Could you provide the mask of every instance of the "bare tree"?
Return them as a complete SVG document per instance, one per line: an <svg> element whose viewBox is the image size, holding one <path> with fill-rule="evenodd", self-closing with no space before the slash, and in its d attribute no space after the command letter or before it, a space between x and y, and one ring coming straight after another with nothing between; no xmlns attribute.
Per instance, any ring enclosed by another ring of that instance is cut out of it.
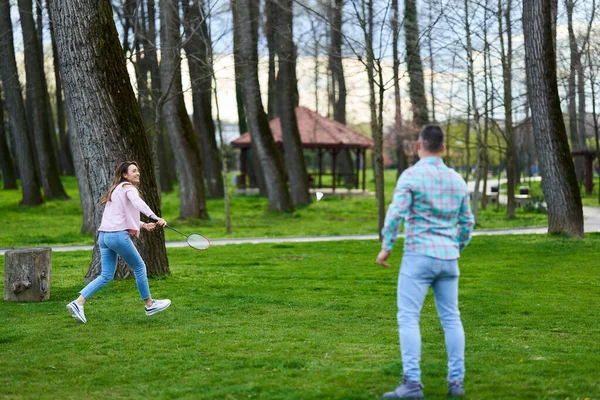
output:
<svg viewBox="0 0 600 400"><path fill-rule="evenodd" d="M181 75L181 58L180 54L181 40L179 30L180 25L178 3L167 0L159 0L161 28L161 57L160 68L162 101L159 100L165 118L172 147L176 155L175 160L179 177L180 193L180 218L196 217L206 219L208 215L206 205L203 168L199 147L189 118L186 110L183 97Z"/></svg>
<svg viewBox="0 0 600 400"><path fill-rule="evenodd" d="M573 150L578 150L584 148L585 144L580 138L586 134L583 132L578 132L578 127L581 129L582 125L578 125L577 108L577 87L576 80L578 71L581 66L581 60L575 35L573 25L573 16L574 0L565 0L568 22L570 57L570 66L568 82L568 104L569 126L569 133L571 141L571 146ZM575 157L575 164L576 174L580 184L583 180L584 168L584 161L582 157ZM582 128L585 132L585 127Z"/></svg>
<svg viewBox="0 0 600 400"><path fill-rule="evenodd" d="M32 0L19 0L18 3L23 35L26 76L26 84L27 102L30 103L31 125L38 163L38 171L45 198L50 199L69 199L60 180L59 168L52 142L54 133L49 124L49 107L47 102L48 96L43 66L33 17Z"/></svg>
<svg viewBox="0 0 600 400"><path fill-rule="evenodd" d="M66 98L72 120L70 125L76 129L92 194L93 204L97 205L100 199L107 189L115 166L125 160L137 160L144 175L140 187L146 203L160 216L159 198L149 149L141 115L131 86L118 36L112 15L111 3L107 0L82 0L75 3L69 0L53 0L50 5ZM148 273L152 275L169 274L163 230L144 233L136 243L146 262ZM96 245L86 280L91 280L100 273L100 254ZM116 270L119 277L130 276L130 270L121 263ZM103 207L95 206L95 225L99 227ZM83 25L82 20L88 21Z"/></svg>
<svg viewBox="0 0 600 400"><path fill-rule="evenodd" d="M284 147L286 169L289 179L291 196L294 205L302 205L311 203L308 184L308 177L298 125L295 111L296 107L295 100L297 90L296 67L296 61L293 37L293 5L292 0L277 0L272 4L275 17L276 47L279 64L279 70L277 80L277 111L280 121Z"/></svg>
<svg viewBox="0 0 600 400"><path fill-rule="evenodd" d="M407 68L410 80L409 91L413 116L413 123L418 126L422 126L429 123L429 117L426 97L425 92L424 76L421 56L419 36L419 29L417 13L416 0L405 0L405 19L404 19L406 42L406 56Z"/></svg>
<svg viewBox="0 0 600 400"><path fill-rule="evenodd" d="M66 113L63 99L62 84L60 73L59 59L56 48L56 43L54 35L54 31L51 14L49 20L49 25L52 47L53 60L55 83L56 108L58 127L59 137L60 161L61 171L68 175L75 175L72 152L71 151L69 137L67 136L66 119ZM47 0L47 9L50 15L50 8L49 4L50 0Z"/></svg>
<svg viewBox="0 0 600 400"><path fill-rule="evenodd" d="M399 71L400 61L398 48L400 28L398 0L392 0L391 4L393 15L391 21L392 36L393 68L394 95L395 115L394 123L396 138L397 168L397 178L408 166L408 162L404 148L404 138L402 134L403 128L400 89L400 80Z"/></svg>
<svg viewBox="0 0 600 400"><path fill-rule="evenodd" d="M475 184L472 201L473 213L476 220L478 218L479 202L479 187L481 179L482 159L482 143L479 112L478 110L476 92L473 53L470 24L469 7L470 0L464 0L465 18L465 26L467 46L467 71L470 83L471 99L473 110L473 116L476 134L476 157L475 180Z"/></svg>
<svg viewBox="0 0 600 400"><path fill-rule="evenodd" d="M243 94L247 120L251 133L253 155L261 166L269 201L269 210L287 212L293 211L293 206L285 178L283 163L279 152L276 147L262 103L258 75L258 52L257 48L258 38L258 3L252 0L232 0L232 8L234 15L234 36L239 59L243 66L242 70L243 82Z"/></svg>
<svg viewBox="0 0 600 400"><path fill-rule="evenodd" d="M511 20L512 6L512 0L506 0L506 9L503 9L502 0L498 0L498 9L497 13L499 32L501 61L503 74L504 104L505 118L504 134L506 141L506 161L507 183L507 217L511 218L516 216L515 189L515 173L515 155L513 135L512 104L512 64L513 60L512 39L512 24ZM505 47L503 26L502 21L503 14L506 21L506 47Z"/></svg>
<svg viewBox="0 0 600 400"><path fill-rule="evenodd" d="M0 167L2 175L4 190L9 190L18 189L17 184L17 178L8 144L5 128L4 119L4 102L0 89Z"/></svg>
<svg viewBox="0 0 600 400"><path fill-rule="evenodd" d="M215 128L212 115L212 85L213 67L211 61L212 44L207 25L207 17L204 0L194 0L190 6L189 0L183 0L184 20L184 25L186 32L186 39L184 48L187 54L191 81L194 112L193 116L195 133L200 147L205 178L209 197L220 198L224 196L224 189L221 177L221 161L215 135Z"/></svg>
<svg viewBox="0 0 600 400"><path fill-rule="evenodd" d="M33 168L30 166L35 165L32 151L33 145L29 138L29 131L15 56L12 25L9 0L0 0L0 72L5 95L11 133L15 143L15 151L22 188L22 199L20 204L29 206L38 205L43 203L40 187Z"/></svg>
<svg viewBox="0 0 600 400"><path fill-rule="evenodd" d="M552 34L551 0L523 0L523 22L527 84L531 104L533 128L538 155L541 165L542 187L548 208L549 233L564 233L572 236L583 237L584 231L581 197L578 187L561 110L557 84L556 65Z"/></svg>

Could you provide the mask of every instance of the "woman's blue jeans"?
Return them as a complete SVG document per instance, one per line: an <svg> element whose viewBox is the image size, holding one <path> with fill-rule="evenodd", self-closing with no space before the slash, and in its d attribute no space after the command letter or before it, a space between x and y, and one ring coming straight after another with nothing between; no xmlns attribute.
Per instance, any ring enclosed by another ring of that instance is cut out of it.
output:
<svg viewBox="0 0 600 400"><path fill-rule="evenodd" d="M133 269L138 290L142 299L146 299L150 297L150 292L147 277L146 266L137 249L134 245L127 231L118 231L116 232L99 232L98 242L101 255L101 274L84 288L80 293L84 298L88 299L100 289L113 280L116 270L118 255Z"/></svg>
<svg viewBox="0 0 600 400"><path fill-rule="evenodd" d="M421 338L419 324L420 316L424 300L429 288L432 287L440 320L445 333L445 341L448 358L448 381L463 380L465 372L464 359L465 338L458 307L458 285L459 275L458 260L442 260L415 253L404 253L399 276L397 293L399 334L404 377L412 381L420 382L421 378L420 362L421 356Z"/></svg>

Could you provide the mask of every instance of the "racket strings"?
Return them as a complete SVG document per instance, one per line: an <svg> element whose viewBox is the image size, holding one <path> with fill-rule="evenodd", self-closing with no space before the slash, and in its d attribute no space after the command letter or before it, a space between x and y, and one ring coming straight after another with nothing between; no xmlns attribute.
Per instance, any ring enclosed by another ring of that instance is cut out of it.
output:
<svg viewBox="0 0 600 400"><path fill-rule="evenodd" d="M203 250L208 249L210 245L210 242L206 238L199 234L192 234L188 236L187 241L190 246L196 249Z"/></svg>

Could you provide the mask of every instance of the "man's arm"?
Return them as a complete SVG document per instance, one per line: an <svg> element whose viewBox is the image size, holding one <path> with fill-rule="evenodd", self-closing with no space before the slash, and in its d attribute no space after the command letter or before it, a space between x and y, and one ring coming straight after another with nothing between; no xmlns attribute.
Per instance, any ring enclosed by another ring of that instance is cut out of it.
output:
<svg viewBox="0 0 600 400"><path fill-rule="evenodd" d="M399 179L396 186L392 202L389 207L386 216L382 232L383 239L382 244L382 249L388 252L391 252L397 238L400 226L408 211L412 202L412 196L410 184L410 179L407 173L403 173Z"/></svg>
<svg viewBox="0 0 600 400"><path fill-rule="evenodd" d="M468 192L463 199L459 212L458 219L458 236L459 248L461 251L468 245L471 240L471 234L473 230L475 222L474 217L471 211L470 202L470 197Z"/></svg>

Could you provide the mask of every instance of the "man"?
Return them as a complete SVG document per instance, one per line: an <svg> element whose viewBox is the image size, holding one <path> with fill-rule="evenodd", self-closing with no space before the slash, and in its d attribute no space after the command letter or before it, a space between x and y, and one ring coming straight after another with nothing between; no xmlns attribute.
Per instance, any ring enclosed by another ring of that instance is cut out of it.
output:
<svg viewBox="0 0 600 400"><path fill-rule="evenodd" d="M384 394L382 398L423 398L423 389L420 370L421 340L419 325L420 314L427 291L432 286L438 312L445 334L445 340L448 357L448 396L464 396L464 333L458 308L458 280L459 276L458 259L462 250L470 241L474 220L470 207L469 191L463 178L453 170L445 166L441 156L445 150L443 132L438 126L425 126L420 133L417 145L419 161L412 167L404 171L397 183L392 203L388 210L382 232L383 238L382 250L375 261L382 266L390 267L386 261L391 253L401 222L405 221L405 233L404 252L399 276L397 293L399 334L403 369L403 382L396 390Z"/></svg>

